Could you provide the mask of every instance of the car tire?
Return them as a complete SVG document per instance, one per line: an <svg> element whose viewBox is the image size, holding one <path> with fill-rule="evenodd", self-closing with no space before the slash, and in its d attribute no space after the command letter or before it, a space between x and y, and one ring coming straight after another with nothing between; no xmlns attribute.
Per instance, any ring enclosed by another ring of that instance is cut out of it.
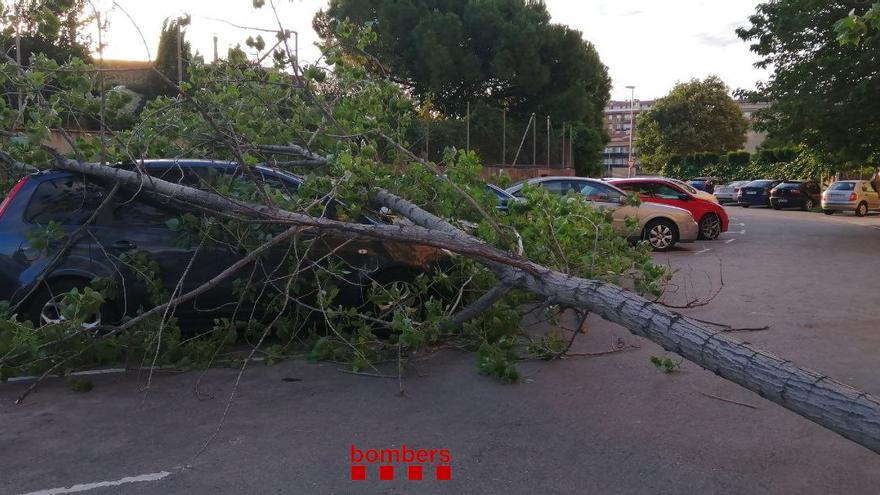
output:
<svg viewBox="0 0 880 495"><path fill-rule="evenodd" d="M41 282L41 287L32 295L25 307L25 316L34 323L35 328L48 324L61 322L65 319L60 314L63 309L62 301L65 294L75 288L82 290L89 285L89 281L85 279L69 278L64 278ZM99 313L86 318L82 326L83 330L92 330L104 325L111 325L119 322L118 314L111 302L105 302L101 307Z"/></svg>
<svg viewBox="0 0 880 495"><path fill-rule="evenodd" d="M868 207L867 203L863 202L862 202L857 205L855 212L856 217L863 217L867 215L868 211Z"/></svg>
<svg viewBox="0 0 880 495"><path fill-rule="evenodd" d="M699 224L699 234L698 238L702 240L715 240L720 236L722 227L720 219L715 213L710 213L703 216Z"/></svg>
<svg viewBox="0 0 880 495"><path fill-rule="evenodd" d="M772 208L776 210L782 210L782 206L781 205L777 203L778 204L772 204Z"/></svg>
<svg viewBox="0 0 880 495"><path fill-rule="evenodd" d="M811 210L814 206L813 200L812 199L808 199L803 203L802 208L803 211L807 211Z"/></svg>
<svg viewBox="0 0 880 495"><path fill-rule="evenodd" d="M751 206L748 204L742 204L742 206L741 204L742 208L748 208Z"/></svg>
<svg viewBox="0 0 880 495"><path fill-rule="evenodd" d="M835 213L834 210L824 209L823 212L825 215L829 215L829 216L834 214Z"/></svg>
<svg viewBox="0 0 880 495"><path fill-rule="evenodd" d="M678 241L678 233L676 225L672 221L664 219L655 219L648 223L643 230L642 239L648 242L654 251L659 252L663 252L671 250Z"/></svg>

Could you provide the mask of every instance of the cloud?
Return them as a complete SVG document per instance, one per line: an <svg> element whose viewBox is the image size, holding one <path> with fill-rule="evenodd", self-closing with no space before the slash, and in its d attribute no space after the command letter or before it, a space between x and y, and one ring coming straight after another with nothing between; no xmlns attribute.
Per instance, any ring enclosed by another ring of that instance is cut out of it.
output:
<svg viewBox="0 0 880 495"><path fill-rule="evenodd" d="M732 32L728 34L700 33L693 36L702 44L713 47L725 47L739 43L740 43L740 39Z"/></svg>

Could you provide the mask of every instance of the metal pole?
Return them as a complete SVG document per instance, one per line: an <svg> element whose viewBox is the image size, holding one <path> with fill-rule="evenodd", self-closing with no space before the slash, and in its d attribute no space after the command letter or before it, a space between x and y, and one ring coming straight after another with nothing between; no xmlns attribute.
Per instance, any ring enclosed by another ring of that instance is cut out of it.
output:
<svg viewBox="0 0 880 495"><path fill-rule="evenodd" d="M551 168L551 123L550 117L548 114L547 119L547 168Z"/></svg>
<svg viewBox="0 0 880 495"><path fill-rule="evenodd" d="M426 120L425 126L426 132L426 145L425 160L428 161L430 160L430 120Z"/></svg>
<svg viewBox="0 0 880 495"><path fill-rule="evenodd" d="M628 89L631 89L630 112L630 121L629 144L629 151L628 168L627 175L628 177L632 175L634 171L633 150L633 136L635 131L634 112L634 92L635 86L627 86Z"/></svg>
<svg viewBox="0 0 880 495"><path fill-rule="evenodd" d="M218 60L218 36L214 35L213 38L213 61L215 64Z"/></svg>
<svg viewBox="0 0 880 495"><path fill-rule="evenodd" d="M105 134L106 130L105 117L106 97L104 71L100 70L98 75L99 79L99 86L101 98L100 109L100 141L101 149L100 156L102 165L106 165L107 160L106 145L106 138ZM95 9L95 14L98 27L98 42L99 68L104 69L104 65L103 52L104 48L102 36L103 26L102 26L100 13Z"/></svg>
<svg viewBox="0 0 880 495"><path fill-rule="evenodd" d="M506 165L506 109L503 109L502 112L502 165Z"/></svg>
<svg viewBox="0 0 880 495"><path fill-rule="evenodd" d="M178 19L176 24L177 34L177 61L178 83L183 82L183 71L182 48L182 29L180 23L180 19Z"/></svg>
<svg viewBox="0 0 880 495"><path fill-rule="evenodd" d="M537 124L536 119L536 115L534 112L532 115L532 119L531 119L534 124L532 128L533 132L533 167L537 166L536 165L536 130Z"/></svg>
<svg viewBox="0 0 880 495"><path fill-rule="evenodd" d="M466 117L466 150L470 152L470 104L468 100L467 104Z"/></svg>
<svg viewBox="0 0 880 495"><path fill-rule="evenodd" d="M20 9L19 4L20 2L16 1L15 6L15 39L16 61L19 68L22 68L21 46L20 23ZM17 99L18 101L18 106L20 113L24 107L23 105L24 93L19 90Z"/></svg>
<svg viewBox="0 0 880 495"><path fill-rule="evenodd" d="M566 140L565 142L566 134L566 124L567 123L563 122L562 127L562 134L561 154L562 167L560 168L566 169Z"/></svg>
<svg viewBox="0 0 880 495"><path fill-rule="evenodd" d="M573 144L574 140L573 129L574 128L570 127L569 132L569 160L570 168L574 168L573 151L574 149Z"/></svg>

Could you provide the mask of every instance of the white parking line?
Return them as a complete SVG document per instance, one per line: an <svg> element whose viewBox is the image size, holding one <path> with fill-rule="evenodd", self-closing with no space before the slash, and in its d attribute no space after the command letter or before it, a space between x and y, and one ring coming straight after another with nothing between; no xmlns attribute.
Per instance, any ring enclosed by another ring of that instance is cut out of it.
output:
<svg viewBox="0 0 880 495"><path fill-rule="evenodd" d="M694 255L699 255L708 252L712 250L711 248L706 248L702 250L697 252L694 252Z"/></svg>
<svg viewBox="0 0 880 495"><path fill-rule="evenodd" d="M740 231L728 231L727 234L745 234L746 232L746 230L744 229Z"/></svg>
<svg viewBox="0 0 880 495"><path fill-rule="evenodd" d="M734 238L733 238L723 241L727 244L729 244L735 241L736 239Z"/></svg>
<svg viewBox="0 0 880 495"><path fill-rule="evenodd" d="M146 474L135 476L122 478L118 480L110 481L105 481L83 484L79 484L68 487L54 488L31 492L23 495L55 495L84 492L98 488L111 487L119 486L128 483L157 481L165 478L172 473L164 470L160 472Z"/></svg>

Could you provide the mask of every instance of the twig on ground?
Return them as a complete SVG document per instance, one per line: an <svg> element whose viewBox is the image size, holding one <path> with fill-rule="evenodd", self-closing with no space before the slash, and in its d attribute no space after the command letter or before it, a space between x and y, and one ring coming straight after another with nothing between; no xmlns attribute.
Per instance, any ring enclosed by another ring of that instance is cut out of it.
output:
<svg viewBox="0 0 880 495"><path fill-rule="evenodd" d="M759 409L758 407L753 405L721 397L703 392L699 392L700 394L713 399L733 404L745 407L756 410Z"/></svg>

